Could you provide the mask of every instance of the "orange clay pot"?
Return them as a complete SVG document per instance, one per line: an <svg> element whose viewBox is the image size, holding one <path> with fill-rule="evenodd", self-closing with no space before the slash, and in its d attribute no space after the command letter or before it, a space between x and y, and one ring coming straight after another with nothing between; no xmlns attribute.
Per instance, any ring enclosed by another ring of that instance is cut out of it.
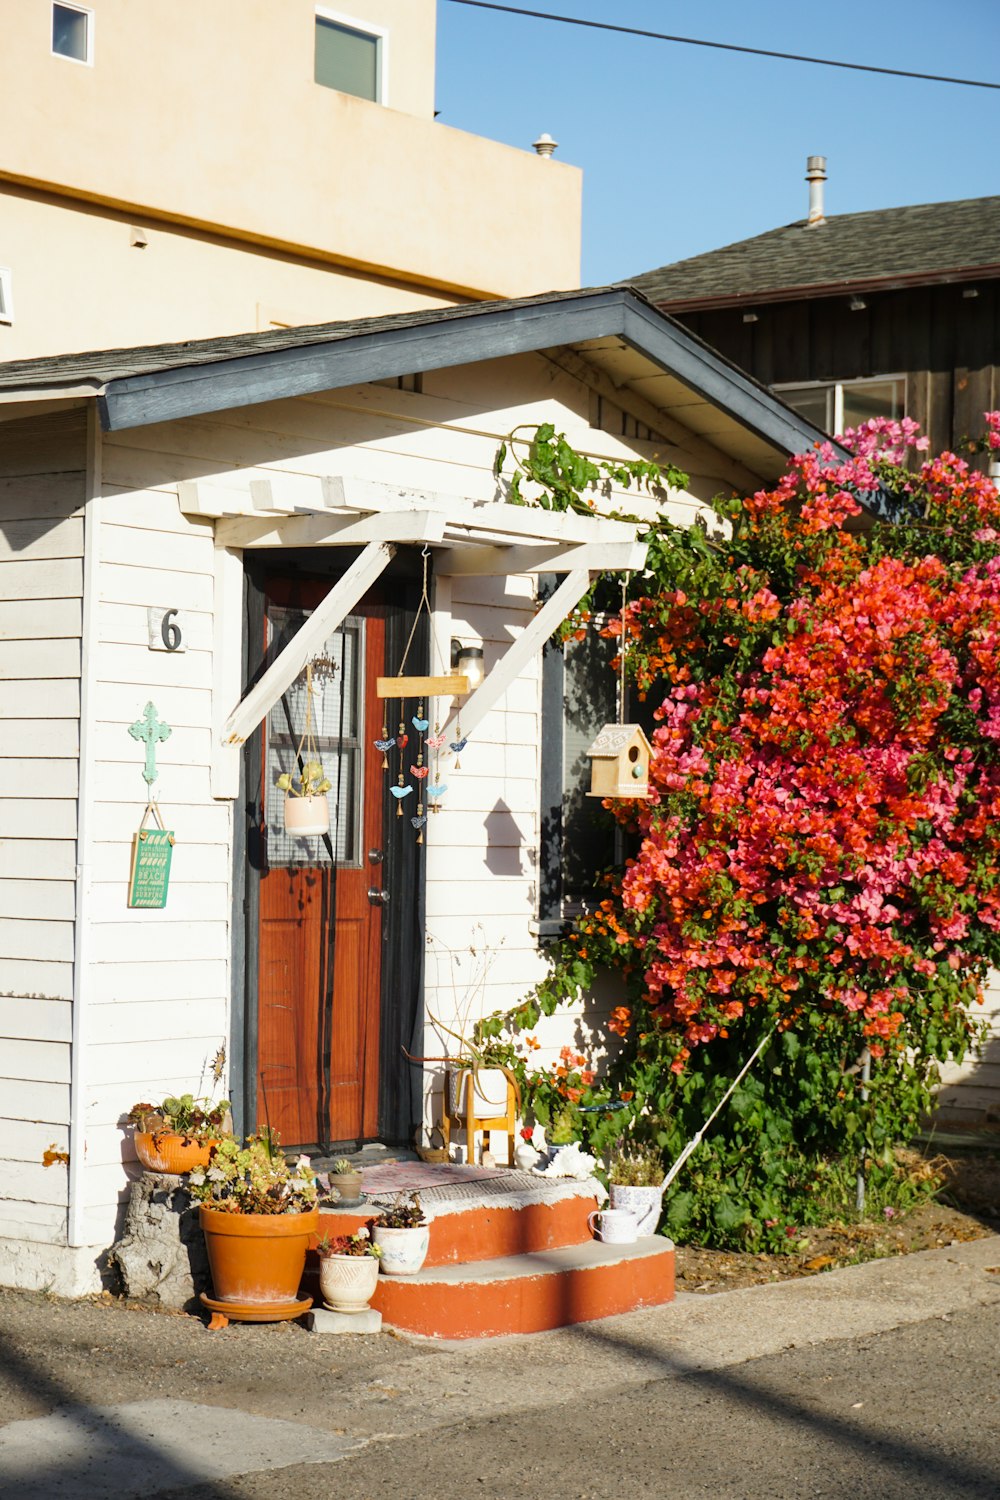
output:
<svg viewBox="0 0 1000 1500"><path fill-rule="evenodd" d="M152 1172L179 1175L208 1165L211 1148L219 1142L215 1139L195 1139L163 1130L152 1132L135 1131L134 1140L137 1157L146 1170Z"/></svg>
<svg viewBox="0 0 1000 1500"><path fill-rule="evenodd" d="M200 1213L216 1301L253 1306L293 1303L296 1297L304 1269L307 1249L318 1230L319 1212L315 1207L307 1212L271 1215L227 1213L202 1203Z"/></svg>

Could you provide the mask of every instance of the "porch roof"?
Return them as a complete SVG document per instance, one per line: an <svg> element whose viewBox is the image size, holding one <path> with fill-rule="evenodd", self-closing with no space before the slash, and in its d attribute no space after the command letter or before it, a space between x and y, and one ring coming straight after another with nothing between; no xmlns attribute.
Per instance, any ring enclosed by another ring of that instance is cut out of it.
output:
<svg viewBox="0 0 1000 1500"><path fill-rule="evenodd" d="M135 427L447 367L536 352L588 373L608 395L628 400L632 411L669 441L680 429L707 442L759 480L777 478L789 453L809 448L825 436L763 386L630 288L614 286L222 337L191 342L46 357L0 364L0 399L12 400L85 394L95 396L105 430Z"/></svg>

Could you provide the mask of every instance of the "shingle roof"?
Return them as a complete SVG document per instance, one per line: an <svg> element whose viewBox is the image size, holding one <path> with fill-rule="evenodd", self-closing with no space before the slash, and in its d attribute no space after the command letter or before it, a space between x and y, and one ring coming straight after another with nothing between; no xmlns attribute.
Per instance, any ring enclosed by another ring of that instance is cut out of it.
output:
<svg viewBox="0 0 1000 1500"><path fill-rule="evenodd" d="M548 293L520 299L479 302L418 310L412 312L219 336L207 339L46 356L0 363L0 390L86 382L97 384L174 369L208 364L246 357L345 341L362 334L374 337L394 331L453 322L512 306L531 308L581 297L579 291ZM587 293L599 293L612 288L590 288Z"/></svg>
<svg viewBox="0 0 1000 1500"><path fill-rule="evenodd" d="M832 216L815 226L799 221L754 237L638 275L629 282L653 302L670 308L691 307L723 300L732 302L800 294L804 288L838 290L882 283L906 285L945 280L967 280L981 274L1000 275L1000 197L989 197Z"/></svg>

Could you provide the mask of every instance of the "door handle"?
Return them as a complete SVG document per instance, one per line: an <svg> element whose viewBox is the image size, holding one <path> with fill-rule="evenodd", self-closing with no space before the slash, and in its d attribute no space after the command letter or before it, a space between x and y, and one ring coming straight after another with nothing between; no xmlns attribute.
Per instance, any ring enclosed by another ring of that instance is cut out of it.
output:
<svg viewBox="0 0 1000 1500"><path fill-rule="evenodd" d="M387 890L370 887L367 891L367 895L369 902L372 906L387 906L390 901L390 894Z"/></svg>

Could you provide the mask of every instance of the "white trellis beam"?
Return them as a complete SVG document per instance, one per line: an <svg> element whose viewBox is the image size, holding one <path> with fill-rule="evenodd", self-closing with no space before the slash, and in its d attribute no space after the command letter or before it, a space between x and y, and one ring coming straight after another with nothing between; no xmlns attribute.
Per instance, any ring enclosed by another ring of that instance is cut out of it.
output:
<svg viewBox="0 0 1000 1500"><path fill-rule="evenodd" d="M228 717L221 731L221 743L239 745L244 742L263 720L270 709L301 672L325 640L341 623L385 569L396 549L388 542L378 541L369 544L316 608L260 679Z"/></svg>
<svg viewBox="0 0 1000 1500"><path fill-rule="evenodd" d="M453 576L510 575L544 572L568 572L584 568L593 571L641 571L646 565L647 545L636 541L627 542L501 547L487 545L452 549L441 556L437 571Z"/></svg>
<svg viewBox="0 0 1000 1500"><path fill-rule="evenodd" d="M302 514L281 518L260 516L220 519L216 524L216 543L221 546L246 549L252 548L349 546L384 540L402 544L441 543L446 521L445 514L414 510L406 514L333 515L329 513Z"/></svg>
<svg viewBox="0 0 1000 1500"><path fill-rule="evenodd" d="M509 647L478 689L462 704L460 716L454 712L446 724L444 732L448 738L460 717L463 734L471 734L542 647L554 630L570 613L589 588L590 570L578 569L569 574L518 637Z"/></svg>

